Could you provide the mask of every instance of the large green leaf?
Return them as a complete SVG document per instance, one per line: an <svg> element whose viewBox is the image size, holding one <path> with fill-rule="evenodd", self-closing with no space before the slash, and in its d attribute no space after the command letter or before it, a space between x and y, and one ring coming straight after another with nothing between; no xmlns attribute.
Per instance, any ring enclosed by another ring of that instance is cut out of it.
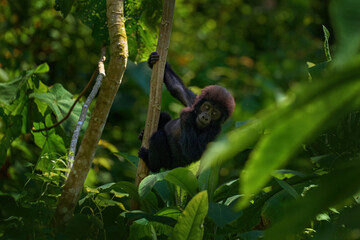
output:
<svg viewBox="0 0 360 240"><path fill-rule="evenodd" d="M139 185L139 195L141 199L144 199L148 194L157 182L164 180L164 178L168 173L168 171L167 171L165 172L164 172L156 174L152 174L143 179Z"/></svg>
<svg viewBox="0 0 360 240"><path fill-rule="evenodd" d="M72 105L73 105L74 99L72 98L72 94L65 89L63 87L61 84L55 84L50 90L49 92L45 93L34 93L30 94L30 98L34 98L42 101L48 104L48 105L56 116L57 120L58 121L62 120L66 115L69 111ZM74 108L69 117L66 121L61 124L66 129L68 133L72 132L75 128L81 112L81 106L78 102ZM84 129L86 129L86 126L89 119L89 114L84 124Z"/></svg>
<svg viewBox="0 0 360 240"><path fill-rule="evenodd" d="M328 80L324 81L316 79L310 83L304 82L289 92L287 98L277 105L259 113L256 119L248 122L247 124L230 132L227 136L212 144L210 148L206 151L201 160L204 163L201 171L230 159L237 154L253 144L259 137L263 129L267 129L266 133L256 145L245 167L245 171L241 175L243 193L247 194L242 203L248 203L249 198L252 194L256 194L266 183L271 177L272 172L286 163L297 150L301 148L301 144L306 142L313 136L331 125L350 110L357 107L360 103L358 97L360 72L358 67L359 61L356 60L351 62L343 71L333 71L323 77Z"/></svg>
<svg viewBox="0 0 360 240"><path fill-rule="evenodd" d="M58 135L54 133L48 135L45 140L45 144L43 145L39 160L38 161L36 165L36 169L39 170L46 172L44 171L53 171L55 167L59 167L62 168L67 167L61 161L57 162L55 160L62 156L65 156L67 151L65 145L64 140Z"/></svg>
<svg viewBox="0 0 360 240"><path fill-rule="evenodd" d="M204 233L204 229L202 225L208 211L208 196L206 191L202 191L192 198L186 207L182 214L178 219L178 223L174 226L173 239L178 240L193 239L195 240L202 239Z"/></svg>
<svg viewBox="0 0 360 240"><path fill-rule="evenodd" d="M244 171L241 177L243 183L242 188L243 193L248 196L258 192L271 177L271 173L276 169L282 166L299 148L301 144L309 140L311 136L319 132L326 123L334 114L340 116L343 114L343 110L350 106L357 97L360 90L360 81L355 82L348 82L321 95L303 106L288 112L287 118L275 122L270 134L264 136L258 144L252 153ZM245 203L249 200L245 197L242 203Z"/></svg>
<svg viewBox="0 0 360 240"><path fill-rule="evenodd" d="M182 189L186 190L191 196L195 196L196 193L198 188L198 183L196 178L193 173L189 170L185 168L180 167L172 170L165 176L165 179L170 182L178 186Z"/></svg>
<svg viewBox="0 0 360 240"><path fill-rule="evenodd" d="M53 171L54 168L64 168L65 164L61 161L57 161L60 157L65 156L67 151L63 138L56 133L55 129L51 129L45 135L41 132L33 132L34 140L35 144L41 149L40 157L36 165L36 169L42 171L46 172ZM45 121L46 125L52 125L53 123L51 119L51 114L47 114L45 117ZM42 123L34 123L34 128L43 128L45 125Z"/></svg>
<svg viewBox="0 0 360 240"><path fill-rule="evenodd" d="M46 91L47 87L38 80L34 74L35 73L41 73L49 71L48 65L45 63L32 70L24 72L13 80L6 83L0 83L0 116L4 125L5 133L4 131L4 136L0 141L0 164L4 161L8 149L13 141L22 133L27 133L30 128L30 114L35 119L38 114L33 112L29 113L29 101L28 92L37 92Z"/></svg>

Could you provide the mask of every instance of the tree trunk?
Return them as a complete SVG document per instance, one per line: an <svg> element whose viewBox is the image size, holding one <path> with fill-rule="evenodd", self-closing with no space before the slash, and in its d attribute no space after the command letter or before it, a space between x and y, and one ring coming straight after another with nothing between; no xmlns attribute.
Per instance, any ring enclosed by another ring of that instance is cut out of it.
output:
<svg viewBox="0 0 360 240"><path fill-rule="evenodd" d="M127 64L128 50L124 16L124 7L123 0L107 0L107 19L109 32L111 53L109 65L107 71L107 75L104 80L98 96L97 101L80 147L73 166L66 182L57 207L54 217L54 222L57 226L61 226L73 217L72 216L83 188L84 183L91 166L96 150L99 141L101 136L112 104L121 82Z"/></svg>

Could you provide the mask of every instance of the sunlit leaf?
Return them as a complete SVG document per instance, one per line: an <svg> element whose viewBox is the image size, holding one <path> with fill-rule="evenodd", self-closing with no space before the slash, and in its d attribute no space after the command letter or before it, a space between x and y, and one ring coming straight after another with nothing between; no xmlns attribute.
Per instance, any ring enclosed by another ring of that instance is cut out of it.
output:
<svg viewBox="0 0 360 240"><path fill-rule="evenodd" d="M47 63L44 63L38 66L37 67L34 72L35 73L45 73L49 71L49 67Z"/></svg>
<svg viewBox="0 0 360 240"><path fill-rule="evenodd" d="M202 191L192 198L186 207L181 216L179 216L178 221L174 228L173 239L178 240L202 239L204 233L204 229L202 225L206 215L208 211L208 199L206 191Z"/></svg>

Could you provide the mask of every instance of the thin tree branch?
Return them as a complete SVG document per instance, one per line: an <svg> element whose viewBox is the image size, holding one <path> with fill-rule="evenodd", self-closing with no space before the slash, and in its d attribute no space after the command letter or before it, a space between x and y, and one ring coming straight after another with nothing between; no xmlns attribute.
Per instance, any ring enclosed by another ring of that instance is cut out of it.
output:
<svg viewBox="0 0 360 240"><path fill-rule="evenodd" d="M86 118L88 108L94 98L98 92L102 83L102 80L105 76L105 72L104 63L106 59L105 54L106 56L106 48L104 45L101 52L101 56L98 62L98 70L95 72L99 72L95 83L91 92L82 107L82 110L77 123L75 130L74 130L71 142L69 152L69 157L68 168L71 169L73 165L74 158L78 139L81 129Z"/></svg>

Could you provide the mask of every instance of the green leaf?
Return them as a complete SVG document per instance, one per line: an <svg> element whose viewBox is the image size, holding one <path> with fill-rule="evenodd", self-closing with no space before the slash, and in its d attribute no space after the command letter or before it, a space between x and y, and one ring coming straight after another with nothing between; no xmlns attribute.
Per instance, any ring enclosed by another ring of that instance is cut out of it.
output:
<svg viewBox="0 0 360 240"><path fill-rule="evenodd" d="M242 214L240 218L236 221L236 224L234 224L235 228L239 229L239 231L244 232L249 231L253 229L258 225L261 223L261 213L264 205L266 201L272 197L276 191L272 191L265 194L263 194L259 193L256 197L253 204L250 205L242 210Z"/></svg>
<svg viewBox="0 0 360 240"><path fill-rule="evenodd" d="M21 89L29 78L33 74L34 70L29 70L31 71L24 72L19 76L10 82L2 83L0 83L0 103L2 103L8 105L12 104L15 99L18 98Z"/></svg>
<svg viewBox="0 0 360 240"><path fill-rule="evenodd" d="M139 62L146 61L148 57L151 52L155 51L157 42L158 33L158 29L159 29L162 10L162 1L158 0L142 0L140 1L128 1L125 5L125 14L128 20L126 22L126 30L128 38L129 46L129 58L135 62Z"/></svg>
<svg viewBox="0 0 360 240"><path fill-rule="evenodd" d="M287 192L286 190L281 190L280 188L280 191L276 193L267 200L266 201L263 205L261 212L261 218L264 225L267 226L279 221L284 214L286 214L285 207L288 203L294 200L294 197ZM304 191L304 188L309 187L307 186L311 183L307 182L306 182L295 185L293 189L299 196L298 192L300 193Z"/></svg>
<svg viewBox="0 0 360 240"><path fill-rule="evenodd" d="M218 165L214 165L210 168L206 169L206 170L201 172L198 179L198 183L199 185L200 191L205 190L209 191L208 192L210 201L214 201L213 200L214 193L218 185L219 176L220 166Z"/></svg>
<svg viewBox="0 0 360 240"><path fill-rule="evenodd" d="M360 23L360 1L356 0L344 0L340 1L333 0L335 1L331 1L330 8L330 14L338 41L338 45L336 55L334 59L336 66L344 66L348 60L354 57L358 52L360 44L360 31L359 27Z"/></svg>
<svg viewBox="0 0 360 240"><path fill-rule="evenodd" d="M120 181L103 190L102 192L109 192L112 190L116 191L117 192L124 192L129 194L131 199L134 199L135 201L139 201L139 197L138 193L137 188L133 183L124 181Z"/></svg>
<svg viewBox="0 0 360 240"><path fill-rule="evenodd" d="M331 223L333 224L323 225L321 229L317 229L315 234L314 239L327 239L331 240L342 239L354 239L358 238L353 234L360 228L360 223L359 219L360 213L360 204L352 207L345 209L339 214L341 215L335 218L337 219Z"/></svg>
<svg viewBox="0 0 360 240"><path fill-rule="evenodd" d="M114 152L114 153L117 157L118 155L125 159L128 162L135 167L139 164L138 163L139 158L136 156L123 152ZM122 160L120 157L119 159L122 161Z"/></svg>
<svg viewBox="0 0 360 240"><path fill-rule="evenodd" d="M34 93L30 94L30 98L34 98L42 101L48 104L48 105L56 116L57 120L58 121L62 120L66 115L69 111L72 105L73 105L74 99L72 98L72 94L65 89L63 87L61 84L55 84L48 93ZM78 102L74 108L69 117L66 121L61 124L67 131L70 134L75 128L81 112L81 106ZM83 127L85 130L89 119L89 115L88 115Z"/></svg>
<svg viewBox="0 0 360 240"><path fill-rule="evenodd" d="M125 215L126 218L130 220L135 220L143 218L147 219L149 221L157 222L174 227L177 222L176 220L170 217L163 216L159 216L144 212L142 211L136 210L134 211L126 212Z"/></svg>
<svg viewBox="0 0 360 240"><path fill-rule="evenodd" d="M40 157L36 165L36 169L42 171L47 172L51 172L55 168L60 167L64 167L63 163L61 161L57 161L58 158L62 156L66 155L66 149L64 141L61 136L54 134L56 133L53 133L46 136L44 144L42 147L42 151L41 152Z"/></svg>
<svg viewBox="0 0 360 240"><path fill-rule="evenodd" d="M153 188L160 197L164 203L164 204L168 206L177 205L175 204L176 200L175 197L176 195L175 190L176 192L176 187L172 184L166 181L167 180L157 181Z"/></svg>
<svg viewBox="0 0 360 240"><path fill-rule="evenodd" d="M143 218L132 223L130 227L130 233L128 238L129 240L148 239L157 239L155 230L152 224L147 220Z"/></svg>
<svg viewBox="0 0 360 240"><path fill-rule="evenodd" d="M323 30L325 38L324 43L324 48L325 54L327 61L331 61L332 60L330 52L329 44L329 40L330 34L327 28L323 25Z"/></svg>
<svg viewBox="0 0 360 240"><path fill-rule="evenodd" d="M221 204L217 203L209 202L209 208L207 216L215 222L218 227L222 228L224 227L238 218L242 215L242 211L235 212L231 207Z"/></svg>
<svg viewBox="0 0 360 240"><path fill-rule="evenodd" d="M74 2L74 0L55 0L56 4L55 2L55 9L61 11L63 15L63 18L67 18L66 17L69 13L71 9Z"/></svg>
<svg viewBox="0 0 360 240"><path fill-rule="evenodd" d="M192 239L197 240L203 238L204 231L203 224L205 218L208 210L208 197L206 191L202 191L192 198L186 207L181 216L179 216L178 221L174 228L173 239L177 240L181 240L185 239L189 240Z"/></svg>
<svg viewBox="0 0 360 240"><path fill-rule="evenodd" d="M164 180L164 178L168 173L168 171L167 171L165 172L164 172L156 174L152 174L143 179L139 185L139 195L141 199L143 199L149 194L151 190L158 181L160 181Z"/></svg>
<svg viewBox="0 0 360 240"><path fill-rule="evenodd" d="M112 182L110 183L109 183L102 185L98 187L97 188L98 191L101 192L110 192L112 190L112 186L116 185L114 184L116 183Z"/></svg>
<svg viewBox="0 0 360 240"><path fill-rule="evenodd" d="M104 197L100 195L97 195L96 198L96 204L101 207L118 206L118 207L123 208L123 204L120 202L110 199Z"/></svg>
<svg viewBox="0 0 360 240"><path fill-rule="evenodd" d="M44 63L38 66L37 67L34 71L34 73L45 73L49 71L49 67L47 63Z"/></svg>
<svg viewBox="0 0 360 240"><path fill-rule="evenodd" d="M9 81L9 76L5 70L1 68L0 71L0 82L5 82Z"/></svg>
<svg viewBox="0 0 360 240"><path fill-rule="evenodd" d="M156 215L161 216L167 216L165 217L172 218L175 222L176 225L177 221L177 220L181 214L181 212L178 207L166 207L168 208L164 208L157 212ZM156 231L158 236L164 235L167 236L172 236L174 226L171 226L159 223L154 222L152 223Z"/></svg>
<svg viewBox="0 0 360 240"><path fill-rule="evenodd" d="M74 14L79 19L92 30L92 34L95 39L101 42L109 43L108 29L106 24L107 20L106 11L106 0L78 0L76 2Z"/></svg>
<svg viewBox="0 0 360 240"><path fill-rule="evenodd" d="M258 230L254 230L252 231L251 231L240 234L241 239L244 240L257 240L262 239L263 234L264 236L264 231Z"/></svg>
<svg viewBox="0 0 360 240"><path fill-rule="evenodd" d="M340 86L331 89L304 105L294 109L289 109L286 113L287 117L276 122L270 134L264 136L254 149L247 164L244 172L241 177L243 183L242 188L242 192L248 196L258 192L271 177L272 171L280 167L298 150L302 143L307 141L310 137L317 133L330 117L335 114L339 115L357 97L360 90L360 81L355 82L345 83ZM247 203L248 199L244 198L242 204Z"/></svg>
<svg viewBox="0 0 360 240"><path fill-rule="evenodd" d="M226 183L217 188L214 193L213 201L218 202L223 201L230 197L234 196L238 193L239 185L239 179L237 179Z"/></svg>
<svg viewBox="0 0 360 240"><path fill-rule="evenodd" d="M6 128L5 129L4 136L1 138L0 143L0 165L2 165L5 161L7 153L7 151L11 144L21 133L22 119L20 115L8 117L3 113L3 115L1 112L4 110L0 109L0 115L0 116L5 123Z"/></svg>
<svg viewBox="0 0 360 240"><path fill-rule="evenodd" d="M275 178L275 179L280 186L289 194L296 199L298 199L300 196L299 195L293 187L284 181L277 178Z"/></svg>
<svg viewBox="0 0 360 240"><path fill-rule="evenodd" d="M38 115L36 111L30 113L31 108L29 108L29 99L28 95L30 91L41 91L46 90L47 87L32 74L37 70L30 70L22 73L20 76L16 77L13 81L5 83L0 83L0 107L0 116L4 125L4 137L0 141L0 164L4 161L7 151L11 144L20 134L29 132L31 125L29 115L34 119Z"/></svg>
<svg viewBox="0 0 360 240"><path fill-rule="evenodd" d="M210 168L217 164L221 165L227 160L231 159L233 157L238 153L248 148L253 145L255 141L259 138L261 131L261 126L258 121L250 121L246 124L228 133L228 135L220 139L215 142L209 143L209 147L207 149L204 153L201 159L200 174Z"/></svg>
<svg viewBox="0 0 360 240"><path fill-rule="evenodd" d="M182 189L186 190L191 196L195 196L196 193L198 188L198 183L196 178L193 173L189 170L185 168L180 167L172 170L168 172L168 173L165 177L166 180L178 186Z"/></svg>
<svg viewBox="0 0 360 240"><path fill-rule="evenodd" d="M303 230L310 220L315 218L317 214L324 212L330 207L343 202L345 200L360 190L360 180L359 176L360 168L360 160L358 156L350 165L340 168L329 174L323 176L319 181L318 187L312 188L308 191L306 193L305 197L293 202L284 209L285 215L283 215L282 219L275 224L270 229L265 232L265 239L287 239L288 236L291 236ZM295 217L290 217L288 216L297 216Z"/></svg>
<svg viewBox="0 0 360 240"><path fill-rule="evenodd" d="M168 208L164 208L157 212L157 215L161 216L165 216L170 217L174 219L178 219L178 218L181 214L181 210L180 212L179 208L175 207L170 207Z"/></svg>
<svg viewBox="0 0 360 240"><path fill-rule="evenodd" d="M331 218L330 218L329 214L325 213L321 213L317 215L316 218L317 221L326 221L330 222Z"/></svg>

